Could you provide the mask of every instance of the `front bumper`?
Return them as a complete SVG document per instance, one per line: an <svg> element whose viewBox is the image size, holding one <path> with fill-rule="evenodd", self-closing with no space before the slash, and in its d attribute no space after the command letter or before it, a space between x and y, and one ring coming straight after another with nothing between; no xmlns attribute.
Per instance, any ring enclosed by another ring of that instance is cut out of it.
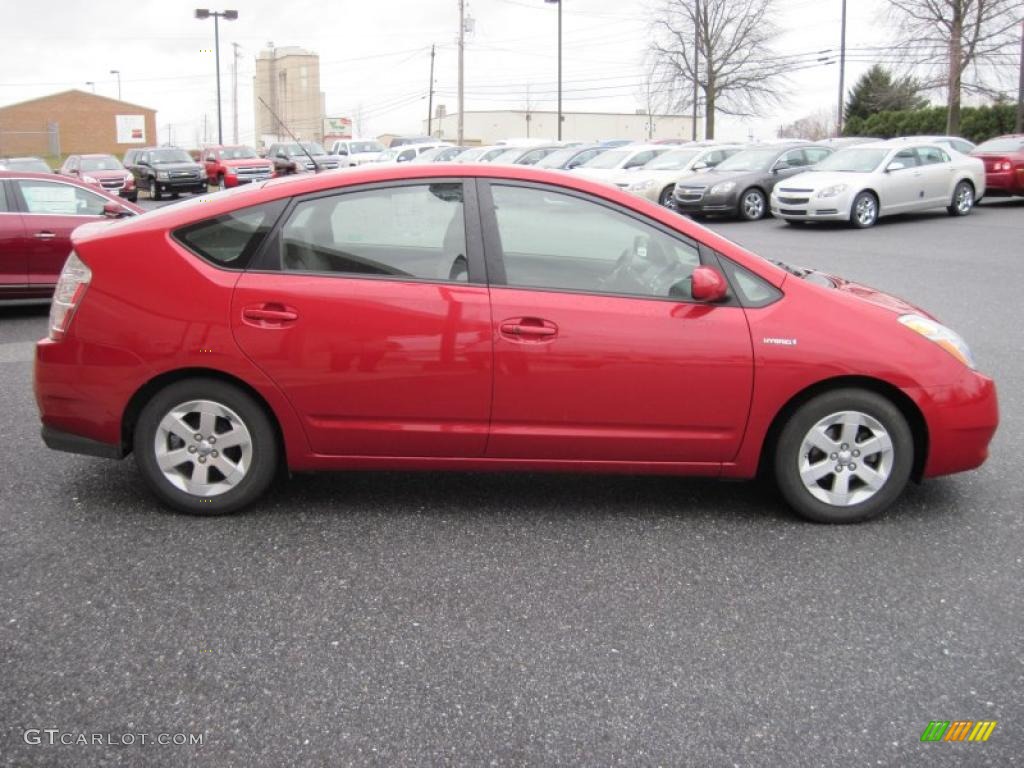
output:
<svg viewBox="0 0 1024 768"><path fill-rule="evenodd" d="M738 206L738 192L734 190L728 193L716 195L705 193L698 199L693 199L676 195L672 198L675 210L682 213L715 214L735 214Z"/></svg>
<svg viewBox="0 0 1024 768"><path fill-rule="evenodd" d="M991 378L966 368L960 379L952 385L916 389L909 392L923 413L928 428L928 453L923 472L925 478L950 474L976 468L987 460L991 440L998 426L998 402L995 384Z"/></svg>
<svg viewBox="0 0 1024 768"><path fill-rule="evenodd" d="M847 221L850 216L851 199L847 193L827 198L817 198L812 195L783 197L774 191L770 199L770 207L773 217L791 220L814 221Z"/></svg>
<svg viewBox="0 0 1024 768"><path fill-rule="evenodd" d="M200 188L205 189L207 182L204 176L199 177L179 178L173 178L166 180L156 178L155 182L161 190L190 190Z"/></svg>

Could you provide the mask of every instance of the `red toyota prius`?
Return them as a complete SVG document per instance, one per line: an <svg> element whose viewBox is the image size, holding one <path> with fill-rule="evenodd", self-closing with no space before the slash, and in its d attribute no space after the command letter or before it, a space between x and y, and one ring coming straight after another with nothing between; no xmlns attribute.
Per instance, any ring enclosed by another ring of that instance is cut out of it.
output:
<svg viewBox="0 0 1024 768"><path fill-rule="evenodd" d="M774 476L784 497L801 516L821 522L853 522L877 515L898 497L908 481L968 470L983 464L998 420L995 384L977 370L964 340L926 312L895 297L831 276L768 262L682 217L635 196L573 176L526 167L401 165L372 167L274 180L178 204L132 219L79 227L52 304L49 337L38 343L34 382L45 442L52 448L118 459L133 451L141 476L159 500L180 511L211 515L241 509L263 495L281 466L294 471L360 469L581 471L752 478L762 469Z"/></svg>

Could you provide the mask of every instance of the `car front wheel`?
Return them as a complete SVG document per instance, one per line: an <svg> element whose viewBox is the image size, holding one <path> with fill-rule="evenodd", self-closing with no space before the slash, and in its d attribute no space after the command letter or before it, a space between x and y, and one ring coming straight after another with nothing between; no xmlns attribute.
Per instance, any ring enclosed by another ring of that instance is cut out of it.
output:
<svg viewBox="0 0 1024 768"><path fill-rule="evenodd" d="M948 213L953 216L963 216L968 214L972 209L975 202L973 186L966 181L961 181L955 187L951 203L947 208Z"/></svg>
<svg viewBox="0 0 1024 768"><path fill-rule="evenodd" d="M774 457L774 477L784 498L799 515L810 520L825 523L849 523L862 521L882 513L902 492L909 478L914 460L913 438L905 417L891 401L873 392L857 389L841 389L824 393L808 401L793 414L780 433Z"/></svg>
<svg viewBox="0 0 1024 768"><path fill-rule="evenodd" d="M767 203L764 193L757 189L748 189L740 196L739 211L739 215L741 219L749 221L758 220L764 217L767 211Z"/></svg>
<svg viewBox="0 0 1024 768"><path fill-rule="evenodd" d="M279 457L279 448L270 418L254 398L236 386L214 379L199 378L179 381L161 390L143 407L135 427L133 446L137 465L148 487L163 504L188 514L213 515L230 513L245 507L264 494L275 476Z"/></svg>
<svg viewBox="0 0 1024 768"><path fill-rule="evenodd" d="M851 207L850 221L853 226L857 228L868 228L872 226L876 223L878 216L878 201L872 193L868 192L861 192L855 198Z"/></svg>

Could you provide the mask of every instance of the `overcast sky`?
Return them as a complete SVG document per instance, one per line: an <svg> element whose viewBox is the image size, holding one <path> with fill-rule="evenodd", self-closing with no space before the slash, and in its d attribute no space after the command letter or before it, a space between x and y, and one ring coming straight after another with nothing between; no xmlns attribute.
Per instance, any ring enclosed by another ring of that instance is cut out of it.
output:
<svg viewBox="0 0 1024 768"><path fill-rule="evenodd" d="M435 102L456 111L458 0L231 0L216 10L238 9L240 20L221 23L221 60L225 140L231 137L231 43L239 44L239 139L252 144L254 117L252 82L255 54L271 41L277 46L299 45L319 54L328 115L353 117L364 134L420 132L426 114L431 44L436 44ZM0 39L3 65L0 77L0 104L4 105L69 88L91 89L85 81L95 81L96 93L117 97L117 79L109 70L120 69L123 99L158 110L159 141L167 141L169 124L176 143L191 146L201 141L205 116L207 137L217 139L212 20L194 19L195 0L47 0L40 2L5 3ZM515 108L554 109L556 88L556 7L541 0L473 0L466 4L476 30L466 38L466 109ZM642 104L639 93L653 10L661 0L563 0L563 81L565 110L633 111ZM778 125L837 103L838 68L835 64L794 68L784 105L754 120L719 116L719 139L773 138ZM841 0L775 0L782 33L774 45L778 54L805 55L824 50L838 50ZM888 39L884 0L852 0L848 4L847 44L851 50L846 73L848 88L873 60L892 58L876 48Z"/></svg>

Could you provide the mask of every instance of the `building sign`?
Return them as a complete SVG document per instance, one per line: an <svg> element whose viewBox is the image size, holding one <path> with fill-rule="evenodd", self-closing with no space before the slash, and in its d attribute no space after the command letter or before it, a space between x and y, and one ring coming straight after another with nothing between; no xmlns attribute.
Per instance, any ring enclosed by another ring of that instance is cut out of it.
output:
<svg viewBox="0 0 1024 768"><path fill-rule="evenodd" d="M324 135L339 138L352 138L352 122L350 118L341 117L329 118L324 118L323 129Z"/></svg>
<svg viewBox="0 0 1024 768"><path fill-rule="evenodd" d="M146 143L145 132L145 115L115 115L117 142L119 144L142 144Z"/></svg>

